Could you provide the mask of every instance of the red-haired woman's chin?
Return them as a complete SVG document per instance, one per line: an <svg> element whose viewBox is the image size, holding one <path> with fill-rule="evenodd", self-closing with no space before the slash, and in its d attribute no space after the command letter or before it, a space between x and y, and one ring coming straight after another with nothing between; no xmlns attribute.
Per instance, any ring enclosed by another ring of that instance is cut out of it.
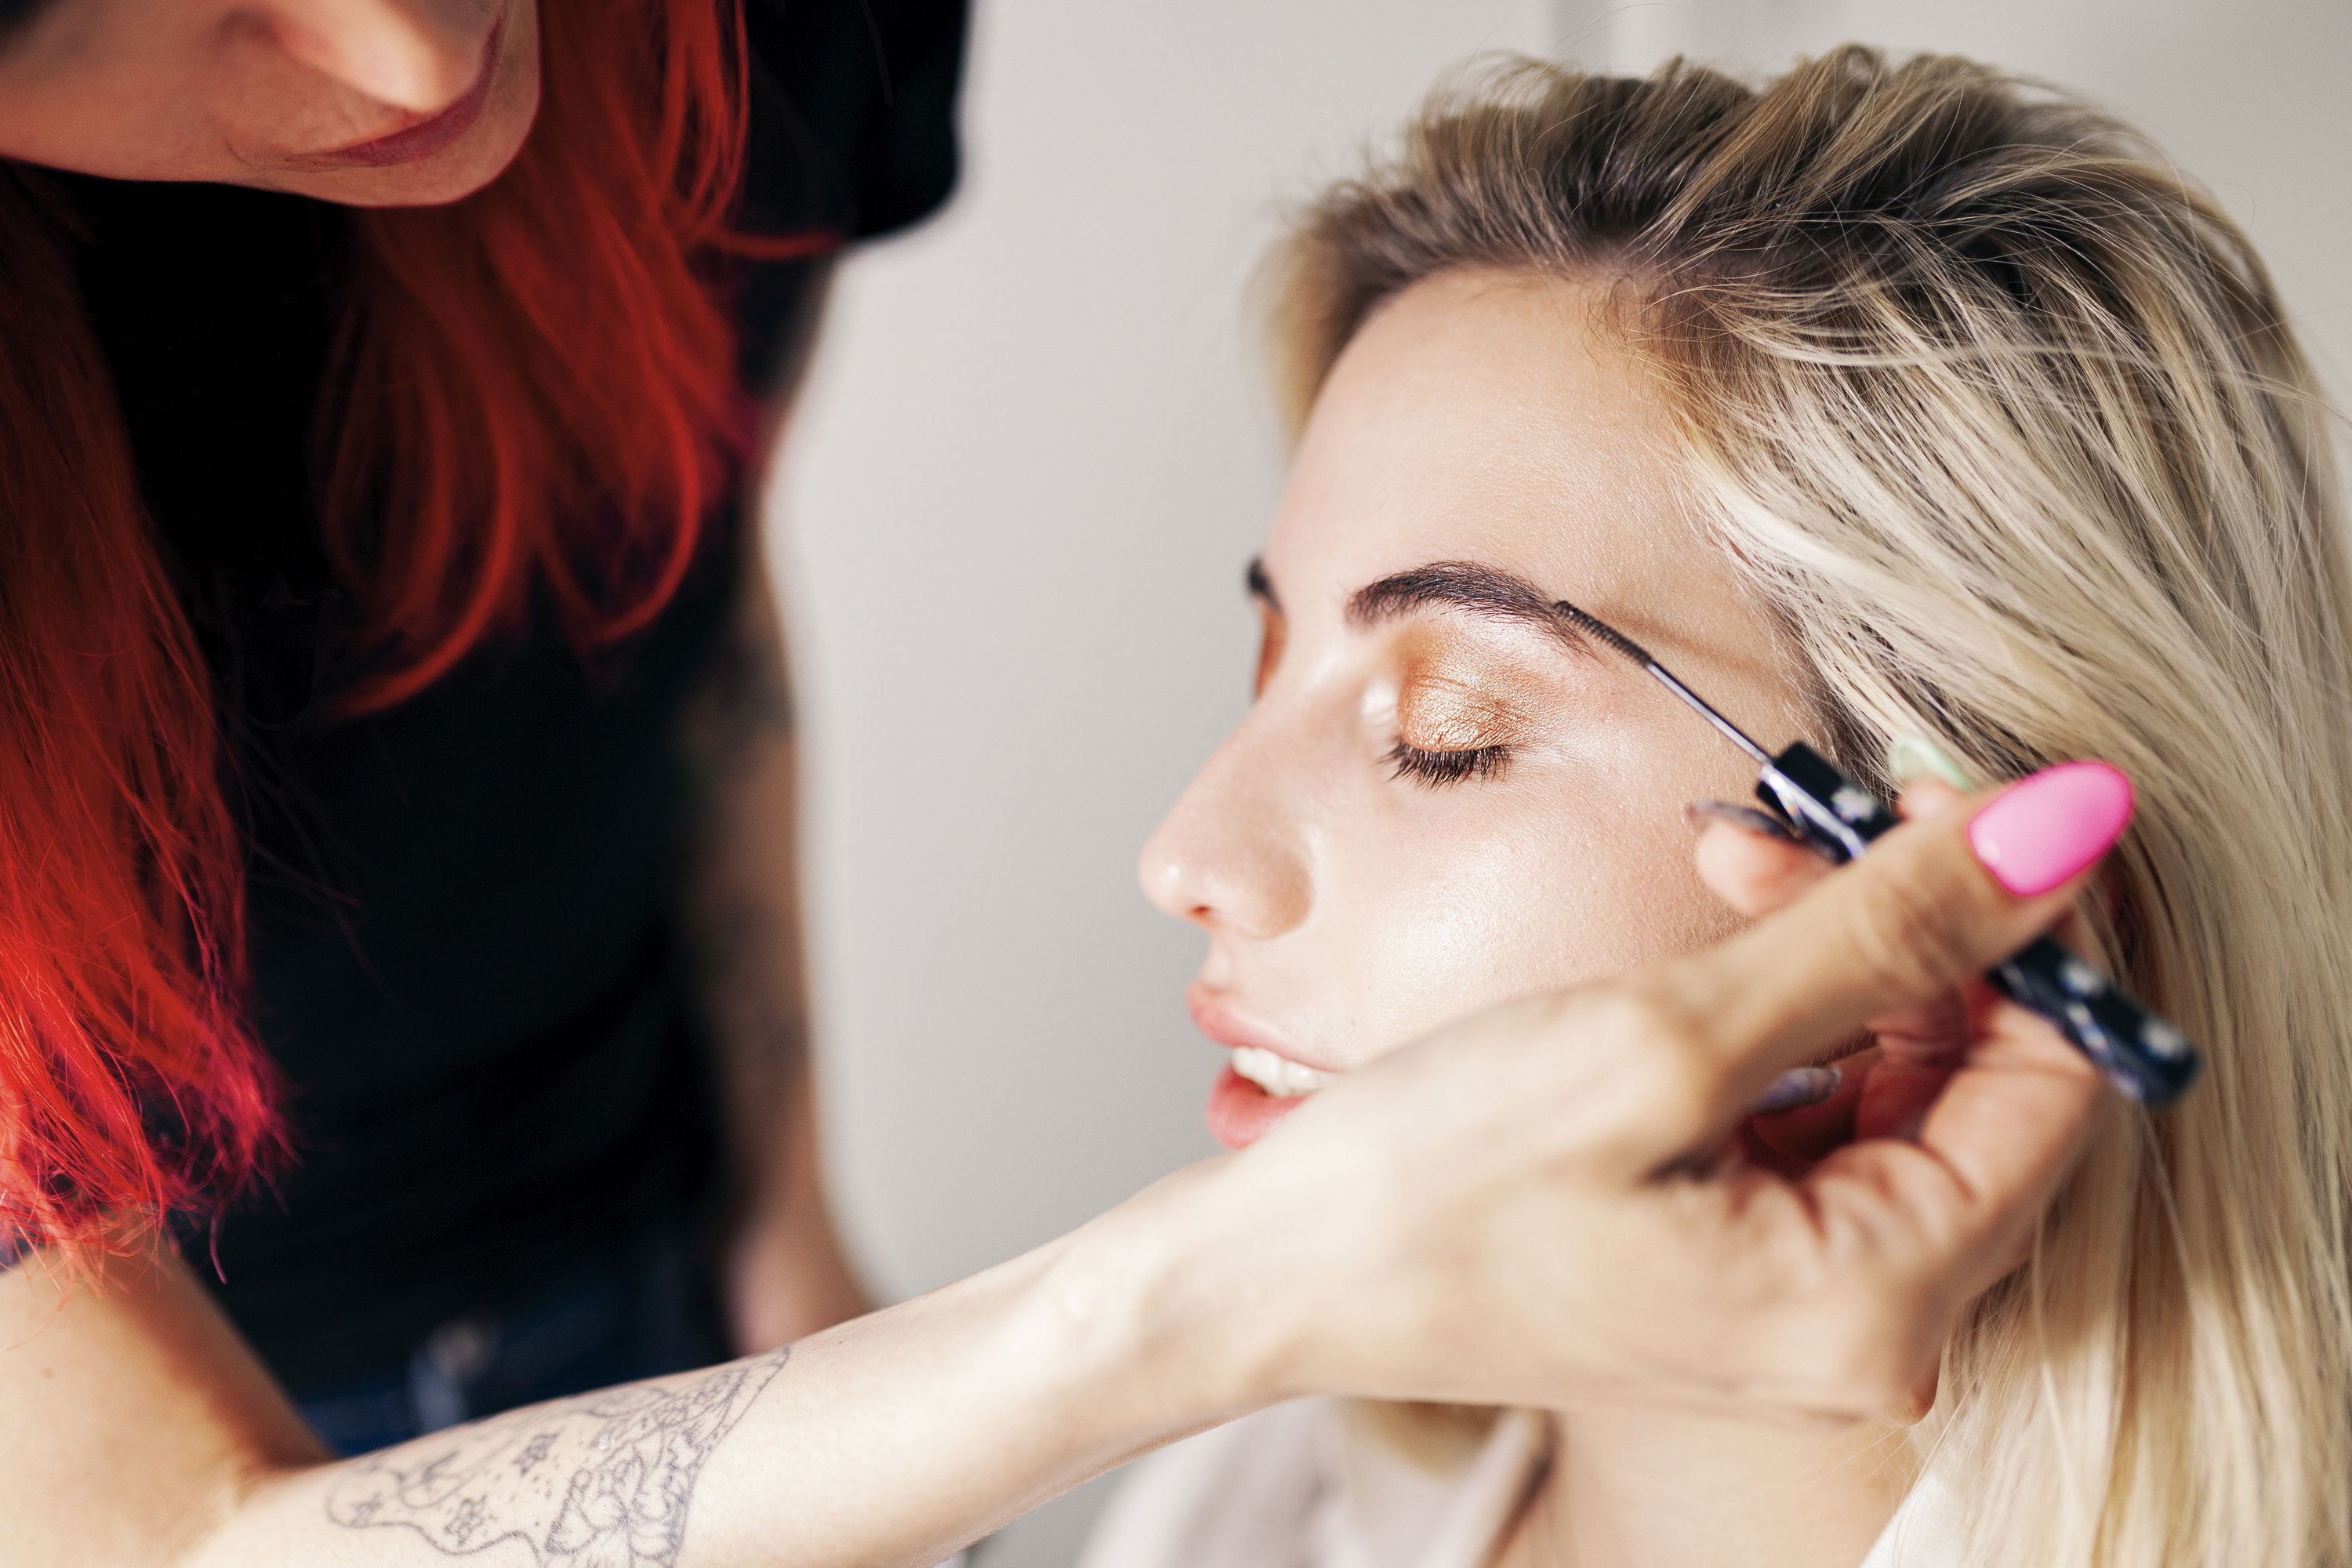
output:
<svg viewBox="0 0 2352 1568"><path fill-rule="evenodd" d="M1242 1150L1259 1139L1281 1119L1305 1104L1309 1096L1276 1097L1227 1065L1212 1088L1205 1116L1211 1132L1223 1146L1230 1150Z"/></svg>

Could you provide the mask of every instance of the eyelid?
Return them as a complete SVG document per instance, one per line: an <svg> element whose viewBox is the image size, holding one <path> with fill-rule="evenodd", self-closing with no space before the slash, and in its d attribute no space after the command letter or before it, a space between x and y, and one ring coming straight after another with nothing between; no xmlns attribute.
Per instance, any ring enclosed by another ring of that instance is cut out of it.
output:
<svg viewBox="0 0 2352 1568"><path fill-rule="evenodd" d="M1451 636L1440 626L1423 626L1412 632L1403 646L1390 714L1395 740L1383 758L1394 779L1433 788L1493 778L1510 762L1517 745L1541 733L1553 705L1516 660L1497 658L1476 639Z"/></svg>
<svg viewBox="0 0 2352 1568"><path fill-rule="evenodd" d="M1395 711L1400 738L1428 752L1473 751L1524 739L1538 726L1524 708L1486 682L1464 679L1441 671L1433 673L1424 665L1408 668L1397 689Z"/></svg>

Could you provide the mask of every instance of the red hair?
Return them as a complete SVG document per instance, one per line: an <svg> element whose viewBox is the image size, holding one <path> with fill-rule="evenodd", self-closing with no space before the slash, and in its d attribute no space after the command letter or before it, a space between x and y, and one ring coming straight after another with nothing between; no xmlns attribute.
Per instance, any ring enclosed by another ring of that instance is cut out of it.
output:
<svg viewBox="0 0 2352 1568"><path fill-rule="evenodd" d="M442 677L488 635L520 629L540 593L583 648L625 637L655 619L690 566L707 514L730 495L749 429L719 270L731 254L779 258L828 248L827 235L761 240L730 233L746 135L740 16L707 0L572 0L542 7L540 116L515 163L484 191L444 207L355 212L353 262L318 438L330 555L367 606L378 659L346 707L389 707ZM244 1016L243 868L207 671L137 496L127 437L54 225L17 181L0 174L0 514L10 531L0 596L0 1238L67 1248L130 1246L167 1214L218 1202L284 1156L273 1071Z"/></svg>

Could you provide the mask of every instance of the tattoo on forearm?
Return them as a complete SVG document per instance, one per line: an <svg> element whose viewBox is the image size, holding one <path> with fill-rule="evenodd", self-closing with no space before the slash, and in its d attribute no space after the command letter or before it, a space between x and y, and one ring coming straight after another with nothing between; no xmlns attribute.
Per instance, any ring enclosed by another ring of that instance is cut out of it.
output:
<svg viewBox="0 0 2352 1568"><path fill-rule="evenodd" d="M399 1529L413 1531L446 1556L472 1555L506 1542L520 1542L539 1563L575 1568L674 1568L684 1544L694 1490L706 1460L785 1365L790 1347L665 1386L634 1384L511 1412L362 1458L338 1481L326 1501L329 1519L346 1529Z"/></svg>

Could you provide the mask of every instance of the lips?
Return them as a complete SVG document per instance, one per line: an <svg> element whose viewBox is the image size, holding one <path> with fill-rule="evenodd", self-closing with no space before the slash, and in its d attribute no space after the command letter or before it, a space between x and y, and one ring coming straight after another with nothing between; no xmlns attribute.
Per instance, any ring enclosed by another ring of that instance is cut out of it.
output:
<svg viewBox="0 0 2352 1568"><path fill-rule="evenodd" d="M1207 1038L1231 1051L1231 1058L1211 1090L1206 1116L1211 1131L1225 1148L1237 1150L1250 1145L1332 1079L1333 1073L1304 1065L1269 1042L1264 1033L1196 991L1187 994L1187 1005L1195 1025Z"/></svg>
<svg viewBox="0 0 2352 1568"><path fill-rule="evenodd" d="M1277 1098L1236 1072L1230 1064L1221 1073L1211 1089L1205 1118L1211 1132L1223 1148L1237 1150L1248 1147L1285 1117L1307 1102L1308 1095Z"/></svg>

